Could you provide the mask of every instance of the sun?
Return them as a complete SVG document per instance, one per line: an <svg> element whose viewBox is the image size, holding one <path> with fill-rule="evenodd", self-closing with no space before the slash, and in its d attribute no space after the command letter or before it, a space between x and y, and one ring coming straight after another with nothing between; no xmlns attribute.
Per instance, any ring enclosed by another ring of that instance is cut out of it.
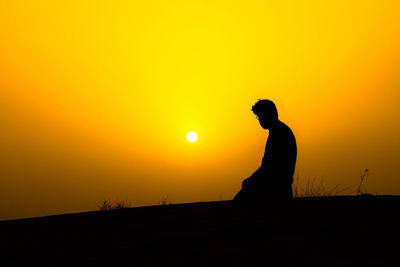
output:
<svg viewBox="0 0 400 267"><path fill-rule="evenodd" d="M192 131L190 131L187 135L187 137L186 135L188 141L194 143L192 142L196 142L198 138L198 136L196 132Z"/></svg>

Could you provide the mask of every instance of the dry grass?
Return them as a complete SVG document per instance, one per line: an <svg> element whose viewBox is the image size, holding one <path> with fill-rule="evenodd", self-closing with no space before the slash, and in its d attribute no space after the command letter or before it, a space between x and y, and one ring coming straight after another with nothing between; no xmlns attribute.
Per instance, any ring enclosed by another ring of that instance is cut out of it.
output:
<svg viewBox="0 0 400 267"><path fill-rule="evenodd" d="M168 200L168 196L166 196L162 198L161 199L159 202L160 205L171 205L172 203L172 202Z"/></svg>
<svg viewBox="0 0 400 267"><path fill-rule="evenodd" d="M358 195L363 194L368 194L367 190L366 189L365 183L366 179L367 178L369 174L369 170L367 169L365 169L361 175L360 178L360 183L358 187L357 192Z"/></svg>
<svg viewBox="0 0 400 267"><path fill-rule="evenodd" d="M339 189L339 185L337 185L332 188L327 188L324 184L324 179L318 179L314 178L308 180L304 188L300 188L299 183L299 176L297 176L293 183L293 197L315 197L332 196L336 196L344 193L348 189ZM359 195L368 194L365 183L367 178L369 174L369 170L365 169L362 173L360 177L360 182L358 186L357 190L352 191L345 193L348 195L352 195L354 194Z"/></svg>
<svg viewBox="0 0 400 267"><path fill-rule="evenodd" d="M318 180L314 178L308 180L304 188L300 188L298 184L299 178L297 177L294 182L293 185L293 196L296 197L316 197L331 196L335 196L343 192L344 191L343 189L339 189L338 185L332 188L327 188L324 184L324 183L323 179Z"/></svg>
<svg viewBox="0 0 400 267"><path fill-rule="evenodd" d="M98 209L103 211L108 210L124 209L127 208L131 207L131 206L130 202L124 201L118 201L114 204L107 200L105 200L101 202L101 203L98 207Z"/></svg>

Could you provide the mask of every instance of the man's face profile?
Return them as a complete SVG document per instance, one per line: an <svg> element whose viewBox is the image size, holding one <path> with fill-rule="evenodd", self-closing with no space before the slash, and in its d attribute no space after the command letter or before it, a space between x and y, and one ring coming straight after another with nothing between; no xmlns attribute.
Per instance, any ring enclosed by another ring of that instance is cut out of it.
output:
<svg viewBox="0 0 400 267"><path fill-rule="evenodd" d="M259 100L252 108L253 113L255 114L262 128L266 129L270 129L273 124L278 118L278 114L275 105L272 101L264 99L265 100Z"/></svg>
<svg viewBox="0 0 400 267"><path fill-rule="evenodd" d="M273 121L273 120L272 116L269 116L265 114L261 115L261 114L256 118L258 119L260 124L262 128L267 129L269 129Z"/></svg>

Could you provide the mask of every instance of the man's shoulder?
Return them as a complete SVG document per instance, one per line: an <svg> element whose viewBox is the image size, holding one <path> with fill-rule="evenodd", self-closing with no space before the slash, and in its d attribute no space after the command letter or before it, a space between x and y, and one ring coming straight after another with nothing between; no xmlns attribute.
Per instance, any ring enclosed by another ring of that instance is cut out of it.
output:
<svg viewBox="0 0 400 267"><path fill-rule="evenodd" d="M282 121L280 124L279 130L283 132L289 133L289 134L293 135L293 133L290 127L284 123Z"/></svg>
<svg viewBox="0 0 400 267"><path fill-rule="evenodd" d="M290 128L290 127L286 125L286 124L282 122L280 127L280 131L279 135L280 135L282 139L286 140L285 142L289 141L291 143L296 143L296 139L294 134Z"/></svg>

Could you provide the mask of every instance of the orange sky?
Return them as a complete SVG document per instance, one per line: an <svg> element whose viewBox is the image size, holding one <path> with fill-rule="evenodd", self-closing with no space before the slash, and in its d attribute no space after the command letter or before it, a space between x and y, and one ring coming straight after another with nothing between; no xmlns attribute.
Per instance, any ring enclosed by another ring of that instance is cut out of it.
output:
<svg viewBox="0 0 400 267"><path fill-rule="evenodd" d="M0 1L0 219L13 218L92 210L103 200L127 200L134 206L156 204L165 197L174 203L231 199L239 189L242 180L250 175L260 164L268 132L261 129L250 108L258 98L268 98L276 103L281 119L291 127L297 138L299 152L297 170L301 184L312 178L323 179L328 188L337 185L349 192L356 189L363 169L368 168L367 191L382 194L399 194L400 112L400 2L394 1L233 1L28 1ZM186 134L192 130L198 132L199 140L193 144L186 141Z"/></svg>

